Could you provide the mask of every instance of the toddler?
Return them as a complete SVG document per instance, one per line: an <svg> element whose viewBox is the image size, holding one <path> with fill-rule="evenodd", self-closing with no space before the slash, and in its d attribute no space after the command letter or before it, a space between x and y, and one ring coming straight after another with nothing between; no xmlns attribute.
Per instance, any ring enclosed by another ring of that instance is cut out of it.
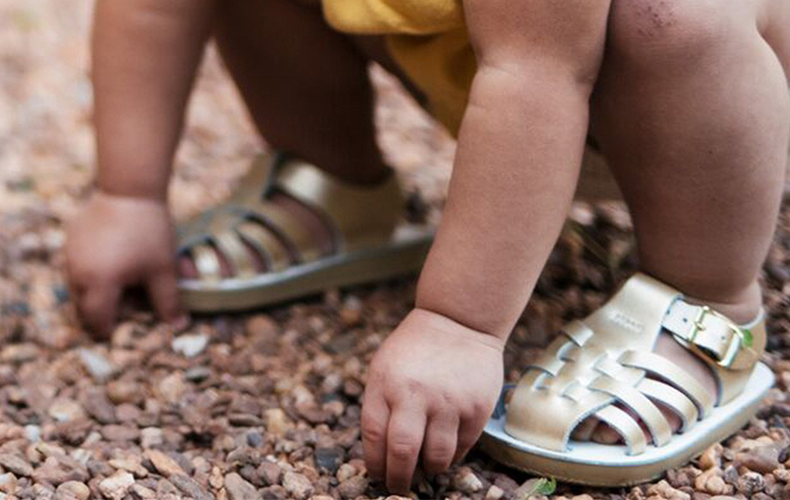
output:
<svg viewBox="0 0 790 500"><path fill-rule="evenodd" d="M564 0L121 0L97 0L93 47L99 187L67 231L69 271L85 323L99 332L110 330L124 286L143 284L164 321L184 322L179 287L189 310L234 309L262 305L324 287L379 278L413 269L421 262L430 234L399 223L401 194L375 143L368 64L375 61L399 77L418 99L458 137L458 148L443 217L420 276L415 307L382 346L370 366L362 419L362 436L368 472L395 492L407 491L418 460L430 474L445 470L477 441L498 401L503 379L502 349L559 235L576 189L588 131L601 149L633 216L641 270L609 304L582 323L574 323L520 383L508 407L504 432L487 432L487 448L508 464L578 482L624 484L656 474L607 475L570 442L625 451L624 458L663 449L660 463L689 458L691 452L670 443L698 431L718 440L746 413L733 408L756 377L755 362L764 346L758 273L770 243L783 190L790 137L790 4L785 0ZM177 235L167 210L166 191L187 101L205 43L213 36L261 134L280 154L258 162L231 202L183 226ZM725 409L716 425L704 423Z"/></svg>

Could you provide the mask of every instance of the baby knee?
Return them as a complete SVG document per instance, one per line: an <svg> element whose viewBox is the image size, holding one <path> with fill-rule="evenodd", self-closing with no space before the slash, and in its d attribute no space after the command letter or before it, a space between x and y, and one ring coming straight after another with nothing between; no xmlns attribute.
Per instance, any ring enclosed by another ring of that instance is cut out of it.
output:
<svg viewBox="0 0 790 500"><path fill-rule="evenodd" d="M742 9L739 2L732 0L613 0L609 26L609 48L614 54L629 61L641 64L679 64L692 63L707 53L715 51L731 36L741 20L736 17Z"/></svg>

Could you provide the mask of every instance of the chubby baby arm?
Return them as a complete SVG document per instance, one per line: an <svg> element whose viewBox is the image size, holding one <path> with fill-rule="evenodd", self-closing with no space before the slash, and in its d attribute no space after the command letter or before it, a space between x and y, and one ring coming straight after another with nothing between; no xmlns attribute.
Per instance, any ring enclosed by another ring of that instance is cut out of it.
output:
<svg viewBox="0 0 790 500"><path fill-rule="evenodd" d="M502 383L502 346L523 309L563 225L576 186L588 127L588 101L603 58L609 2L568 1L467 0L464 6L479 65L459 137L458 150L442 223L418 284L416 308L388 338L372 362L362 415L362 433L366 460L372 476L383 478L392 491L406 492L419 457L430 473L442 470L474 444L493 408Z"/></svg>
<svg viewBox="0 0 790 500"><path fill-rule="evenodd" d="M157 310L164 319L174 321L180 317L176 286L173 230L166 204L166 196L173 155L180 135L185 106L198 63L210 31L215 0L99 0L96 5L93 44L93 74L95 101L95 122L98 150L98 188L82 210L68 225L67 258L70 278L83 321L95 332L105 334L112 327L123 288L129 285L142 285L147 288Z"/></svg>

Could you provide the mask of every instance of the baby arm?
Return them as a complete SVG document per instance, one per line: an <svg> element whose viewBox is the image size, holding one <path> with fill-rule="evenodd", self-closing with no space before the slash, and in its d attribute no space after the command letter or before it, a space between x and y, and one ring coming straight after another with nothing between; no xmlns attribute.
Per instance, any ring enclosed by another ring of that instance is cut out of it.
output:
<svg viewBox="0 0 790 500"><path fill-rule="evenodd" d="M467 21L478 59L478 69L459 137L459 146L442 223L418 284L416 308L381 347L371 365L362 416L364 452L371 474L385 479L390 490L406 491L419 456L428 472L438 472L465 453L476 441L495 404L502 382L502 346L524 307L563 225L577 182L588 125L588 101L603 57L609 2L569 1L465 0Z"/></svg>
<svg viewBox="0 0 790 500"><path fill-rule="evenodd" d="M88 327L105 334L114 322L118 303L125 285L142 285L146 287L158 312L167 320L176 320L180 315L176 286L173 230L166 204L166 194L173 156L181 132L184 110L199 61L211 28L214 0L99 0L96 5L93 46L93 73L98 154L98 188L79 215L69 223L67 251L70 278L82 316Z"/></svg>

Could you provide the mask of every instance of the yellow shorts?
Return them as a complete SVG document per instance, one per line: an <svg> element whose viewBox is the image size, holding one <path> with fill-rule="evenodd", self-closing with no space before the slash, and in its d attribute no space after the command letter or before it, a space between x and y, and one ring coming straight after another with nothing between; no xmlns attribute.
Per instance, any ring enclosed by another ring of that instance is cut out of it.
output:
<svg viewBox="0 0 790 500"><path fill-rule="evenodd" d="M472 80L476 70L476 62L464 21L461 0L322 0L326 20L337 30L351 34L384 35L393 58L427 97L429 110L455 135L458 130L467 102Z"/></svg>

